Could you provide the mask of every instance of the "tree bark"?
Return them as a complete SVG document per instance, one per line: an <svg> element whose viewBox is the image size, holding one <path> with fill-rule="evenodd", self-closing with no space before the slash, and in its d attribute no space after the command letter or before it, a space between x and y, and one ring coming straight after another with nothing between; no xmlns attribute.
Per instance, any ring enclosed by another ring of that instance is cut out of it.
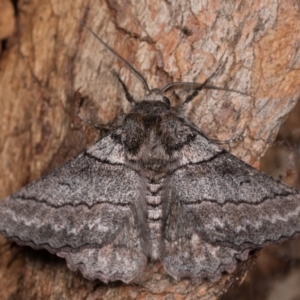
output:
<svg viewBox="0 0 300 300"><path fill-rule="evenodd" d="M86 24L145 76L150 87L162 87L169 82L180 81L202 82L217 70L210 83L216 86L234 89L248 94L211 90L204 91L187 107L187 115L209 138L233 141L221 145L241 159L258 168L260 159L274 139L284 118L294 106L299 96L300 60L299 46L300 40L299 4L297 0L285 1L183 1L134 1L100 0L96 4L86 0L70 1L33 0L29 2L19 1L17 5L15 33L7 39L0 58L0 120L2 133L0 137L0 194L2 198L61 164L84 149L102 135L81 120L79 116L92 122L106 124L122 111L128 112L129 105L119 84L111 73L112 68L118 72L136 99L142 99L144 92L141 83L97 41L76 19ZM98 281L88 281L80 274L69 271L64 261L44 251L36 251L13 244L1 237L0 242L0 299L144 299L169 299L170 295L177 299L217 299L231 284L240 282L251 265L251 259L244 263L239 263L236 273L224 275L219 282L203 281L196 284L188 280L175 281L166 274L159 263L150 263L137 284L114 283L106 285ZM177 105L182 100L183 92L169 94L173 105Z"/></svg>

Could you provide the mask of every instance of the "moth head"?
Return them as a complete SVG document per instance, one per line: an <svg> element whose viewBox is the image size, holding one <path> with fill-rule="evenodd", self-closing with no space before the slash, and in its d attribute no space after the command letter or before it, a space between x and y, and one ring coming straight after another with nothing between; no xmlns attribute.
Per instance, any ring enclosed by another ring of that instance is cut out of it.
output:
<svg viewBox="0 0 300 300"><path fill-rule="evenodd" d="M145 96L143 100L146 101L157 101L162 102L170 106L170 100L166 97L163 95L162 91L156 88L151 90L145 95Z"/></svg>

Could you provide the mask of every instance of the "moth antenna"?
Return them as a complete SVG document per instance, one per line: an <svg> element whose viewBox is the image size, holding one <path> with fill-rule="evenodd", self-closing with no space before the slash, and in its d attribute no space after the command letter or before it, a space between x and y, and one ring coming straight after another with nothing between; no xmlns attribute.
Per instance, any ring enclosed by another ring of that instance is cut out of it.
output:
<svg viewBox="0 0 300 300"><path fill-rule="evenodd" d="M252 95L245 92L238 91L238 90L228 88L224 88L212 85L206 85L201 89L209 89L220 90L232 92L247 96L251 97L252 99L253 97Z"/></svg>
<svg viewBox="0 0 300 300"><path fill-rule="evenodd" d="M198 95L201 90L206 89L222 90L232 92L238 93L243 95L252 97L253 98L250 94L239 91L232 89L224 88L216 86L210 85L206 85L207 79L204 83L200 84L199 83L197 88L197 86L194 86L195 91L191 94L189 95L181 105L182 106L183 106L190 102Z"/></svg>
<svg viewBox="0 0 300 300"><path fill-rule="evenodd" d="M78 19L75 18L78 22L88 30L104 47L108 50L118 59L137 77L142 83L147 91L150 92L150 90L145 78L143 77L141 73L136 70L130 63L121 56L107 44L91 29L84 23Z"/></svg>
<svg viewBox="0 0 300 300"><path fill-rule="evenodd" d="M191 101L198 95L201 90L206 89L210 89L221 90L238 93L244 95L252 97L250 94L242 92L237 90L227 88L217 87L219 86L209 85L207 84L210 79L217 73L220 68L219 66L203 83L187 82L175 82L167 84L166 86L161 89L162 94L163 93L169 90L174 89L180 88L189 89L194 89L195 91L187 97L183 103L180 105L183 106Z"/></svg>
<svg viewBox="0 0 300 300"><path fill-rule="evenodd" d="M204 83L186 82L175 82L167 84L161 91L163 93L169 90L174 89L180 88L187 89L194 89L199 91L205 89L211 89L228 91L233 92L252 97L250 94L236 90L228 88L218 87L219 86L210 85L206 84L208 80L207 79Z"/></svg>
<svg viewBox="0 0 300 300"><path fill-rule="evenodd" d="M183 103L181 105L182 107L191 101L198 95L201 90L205 89L209 89L220 90L238 93L242 95L253 97L250 94L236 90L228 88L224 88L212 85L208 85L206 84L211 77L209 77L204 83L184 82L177 82L171 83L165 86L161 91L163 93L171 89L182 88L187 89L194 89L195 91L187 97Z"/></svg>
<svg viewBox="0 0 300 300"><path fill-rule="evenodd" d="M216 69L203 83L187 82L175 82L167 84L164 88L161 89L162 94L168 90L178 88L188 88L193 89L202 90L203 88L206 84L219 70L221 66L220 66L216 68Z"/></svg>

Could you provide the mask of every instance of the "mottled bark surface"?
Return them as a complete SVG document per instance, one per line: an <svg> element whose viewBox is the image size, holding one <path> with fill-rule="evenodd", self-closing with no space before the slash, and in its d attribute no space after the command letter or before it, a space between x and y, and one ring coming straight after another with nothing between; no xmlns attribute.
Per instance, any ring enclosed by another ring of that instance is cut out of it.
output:
<svg viewBox="0 0 300 300"><path fill-rule="evenodd" d="M16 30L0 37L7 38L1 53L0 66L1 135L0 140L0 193L1 199L29 182L48 172L85 148L102 135L81 121L79 116L96 123L107 123L122 111L128 111L129 106L118 83L111 73L114 68L125 81L130 91L138 100L143 94L142 85L129 73L127 69L105 50L87 30L81 27L74 17L87 24L112 47L143 73L151 87L161 87L172 81L189 81L202 82L218 68L218 72L210 82L216 86L227 87L247 93L253 97L230 92L216 91L204 91L188 107L189 116L209 138L235 141L223 145L238 157L257 167L260 158L273 141L283 120L295 104L299 96L300 56L299 52L300 34L299 4L296 0L288 1L187 1L183 3L174 1L100 1L96 2L80 1L33 1L27 2L19 1L17 5ZM77 273L68 270L63 260L42 251L35 251L12 244L0 237L0 299L145 299L166 299L172 296L177 299L217 299L233 282L239 282L251 263L240 264L236 274L224 276L218 283L204 281L196 284L185 280L178 283L165 274L159 263L151 264L137 284L127 285L120 283L105 285L98 281L90 282ZM183 93L169 95L174 105L179 103ZM8 19L7 24L14 24L12 13Z"/></svg>

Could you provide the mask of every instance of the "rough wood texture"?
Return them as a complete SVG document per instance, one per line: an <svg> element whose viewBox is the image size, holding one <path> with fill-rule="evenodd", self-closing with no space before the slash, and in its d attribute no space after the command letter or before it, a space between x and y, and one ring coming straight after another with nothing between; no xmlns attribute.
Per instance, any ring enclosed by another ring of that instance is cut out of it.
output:
<svg viewBox="0 0 300 300"><path fill-rule="evenodd" d="M137 100L144 93L141 84L94 39L73 17L83 21L139 70L143 73L151 87L161 87L167 83L180 80L202 82L219 67L219 70L212 80L214 85L232 88L251 94L253 98L230 92L212 91L203 92L189 107L190 118L211 138L225 140L240 140L223 146L240 158L257 167L260 158L274 139L282 121L295 104L299 94L300 57L299 50L300 31L299 4L297 0L287 1L187 1L183 3L174 1L101 1L92 4L87 1L42 1L18 2L17 33L6 41L6 49L1 53L0 68L1 133L0 140L0 199L40 176L82 150L99 136L96 131L80 121L79 115L94 122L108 123L122 110L129 110L120 86L111 74L111 68L118 70ZM241 265L236 274L224 276L221 281L214 283L205 281L196 284L185 280L177 283L166 275L159 264L151 264L137 285L112 284L107 286L99 282L89 282L79 274L69 271L63 261L43 251L38 252L9 243L1 237L0 259L0 298L35 299L145 299L166 299L171 294L178 299L217 299L234 281L239 282L247 270L251 262ZM174 106L179 100L174 94Z"/></svg>

